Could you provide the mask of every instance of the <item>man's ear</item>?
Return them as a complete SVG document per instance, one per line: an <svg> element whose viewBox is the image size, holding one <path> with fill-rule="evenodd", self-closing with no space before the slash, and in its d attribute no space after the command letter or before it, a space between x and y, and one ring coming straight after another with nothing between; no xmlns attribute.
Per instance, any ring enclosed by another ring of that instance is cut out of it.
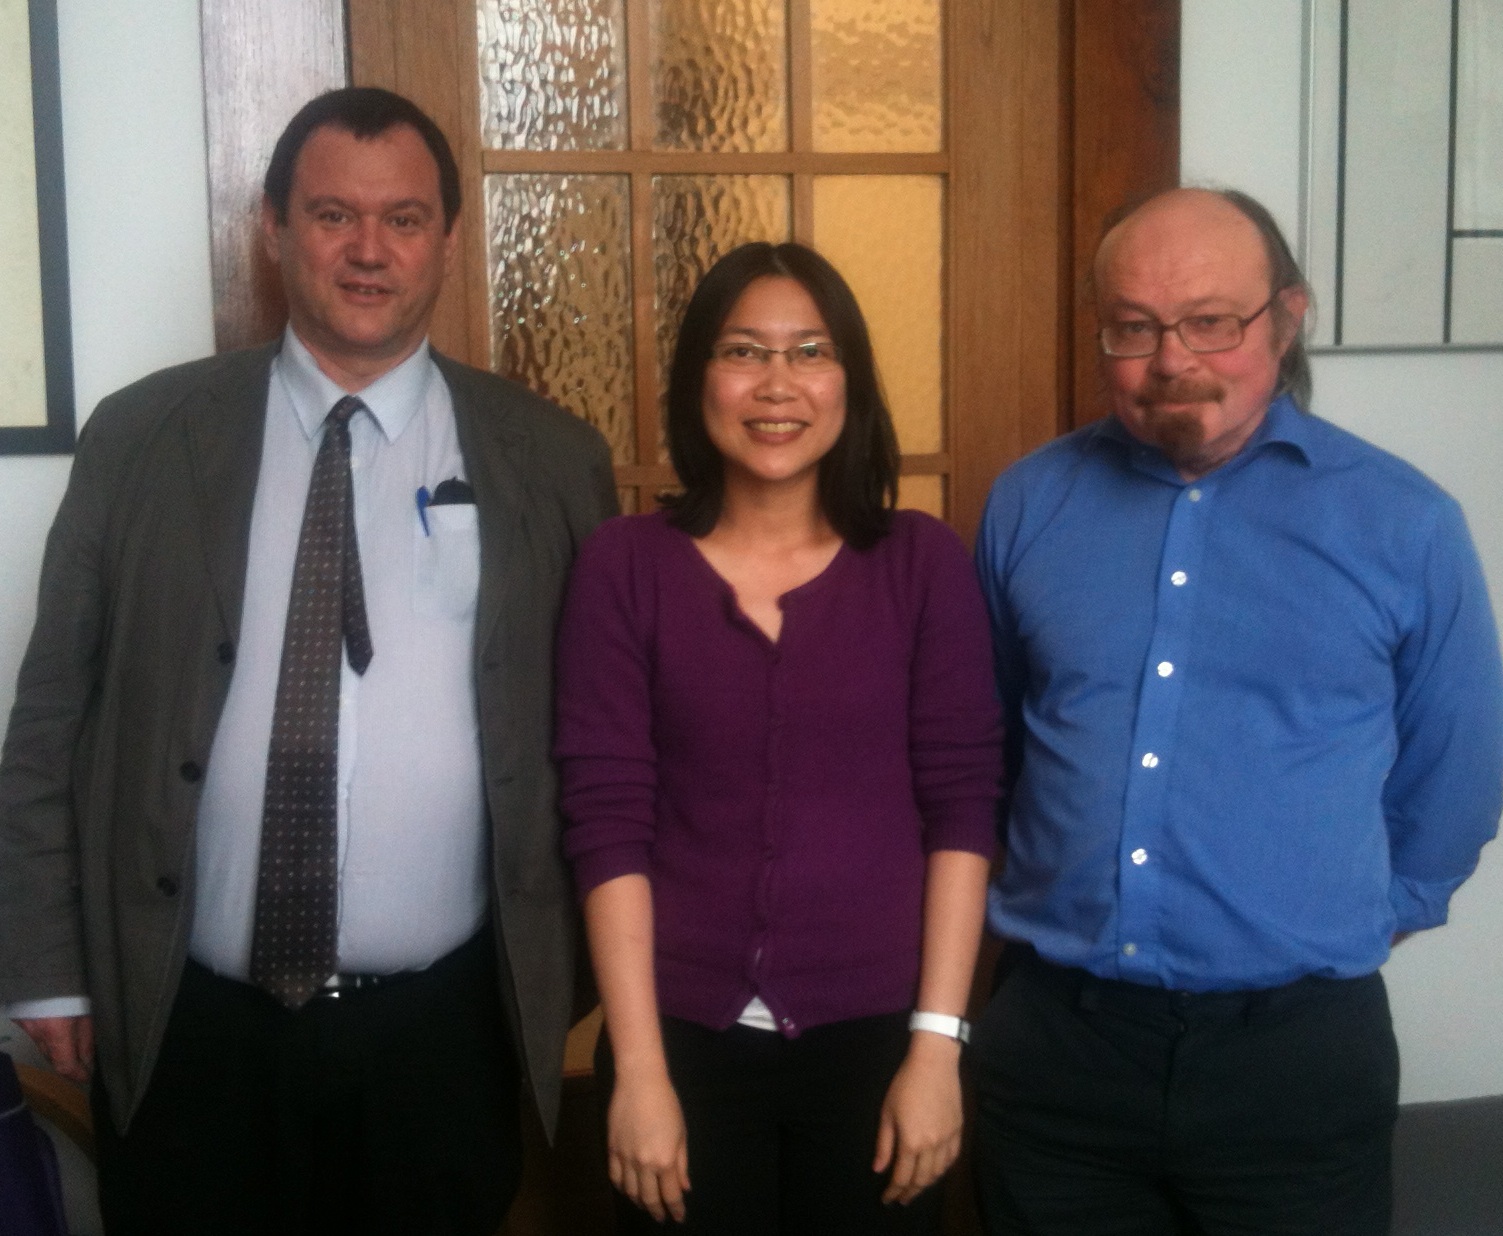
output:
<svg viewBox="0 0 1503 1236"><path fill-rule="evenodd" d="M1277 294L1277 298L1283 310L1282 314L1275 318L1276 326L1281 336L1278 340L1278 349L1281 355L1289 347L1298 335L1309 307L1310 299L1308 289L1302 285L1295 285L1284 289Z"/></svg>
<svg viewBox="0 0 1503 1236"><path fill-rule="evenodd" d="M263 247L270 261L275 265L279 265L280 250L279 245L279 232L283 224L279 223L276 210L269 198L263 195L260 210L260 225Z"/></svg>
<svg viewBox="0 0 1503 1236"><path fill-rule="evenodd" d="M461 250L460 236L461 230L461 221L460 216L456 215L444 238L444 273L446 277L453 275Z"/></svg>

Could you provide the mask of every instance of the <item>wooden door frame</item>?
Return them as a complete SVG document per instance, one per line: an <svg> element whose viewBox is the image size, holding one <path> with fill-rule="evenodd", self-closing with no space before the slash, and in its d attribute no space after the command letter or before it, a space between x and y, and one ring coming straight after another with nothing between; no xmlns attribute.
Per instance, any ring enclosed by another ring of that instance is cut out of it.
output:
<svg viewBox="0 0 1503 1236"><path fill-rule="evenodd" d="M946 437L951 523L968 538L974 533L990 482L1001 469L1033 448L1102 413L1086 279L1103 220L1117 205L1178 183L1178 0L951 0L946 51L953 94L968 104L947 109L951 160L947 261L954 294L947 308L949 374ZM202 0L216 341L220 350L265 341L285 320L279 286L260 253L255 225L265 158L288 115L311 94L355 78L410 94L466 150L478 144L479 105L473 27L455 20L453 7L419 0ZM484 368L490 348L481 169L472 162L463 168L465 260L447 282L432 331L438 348ZM639 330L650 324L638 305Z"/></svg>

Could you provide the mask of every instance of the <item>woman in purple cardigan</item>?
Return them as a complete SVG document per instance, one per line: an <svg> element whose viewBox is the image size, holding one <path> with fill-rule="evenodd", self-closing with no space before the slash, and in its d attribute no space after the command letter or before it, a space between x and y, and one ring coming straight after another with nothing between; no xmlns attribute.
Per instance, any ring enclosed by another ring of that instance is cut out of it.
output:
<svg viewBox="0 0 1503 1236"><path fill-rule="evenodd" d="M685 491L658 513L610 521L584 545L576 564L559 637L557 750L573 862L607 1024L597 1071L609 1090L609 1176L629 1200L627 1230L676 1219L686 1231L726 1234L927 1232L937 1230L936 1182L955 1158L961 1138L960 1058L965 1009L980 932L1000 770L1000 736L984 607L963 545L941 522L894 508L899 456L862 316L848 287L826 260L798 244L746 244L708 272L689 303L674 357L668 396L668 447Z"/></svg>

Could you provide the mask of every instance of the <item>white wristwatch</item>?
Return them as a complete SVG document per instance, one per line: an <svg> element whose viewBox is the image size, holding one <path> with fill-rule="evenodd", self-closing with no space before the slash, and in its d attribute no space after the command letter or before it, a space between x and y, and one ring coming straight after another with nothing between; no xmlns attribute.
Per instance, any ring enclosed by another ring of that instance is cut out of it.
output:
<svg viewBox="0 0 1503 1236"><path fill-rule="evenodd" d="M958 1041L963 1044L969 1044L971 1033L970 1023L958 1016L922 1011L915 1011L910 1016L908 1024L909 1031L922 1030L932 1032Z"/></svg>

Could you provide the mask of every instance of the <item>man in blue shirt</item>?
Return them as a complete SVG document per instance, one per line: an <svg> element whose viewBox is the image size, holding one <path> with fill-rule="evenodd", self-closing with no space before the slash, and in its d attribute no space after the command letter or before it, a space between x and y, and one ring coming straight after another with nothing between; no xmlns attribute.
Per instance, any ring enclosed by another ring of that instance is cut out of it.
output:
<svg viewBox="0 0 1503 1236"><path fill-rule="evenodd" d="M1050 444L1003 473L992 491L976 553L991 612L1012 756L1006 867L990 891L989 925L1007 940L1003 979L976 1033L971 1059L980 1097L976 1174L989 1233L1385 1233L1389 1216L1389 1145L1397 1101L1398 1056L1379 968L1399 937L1444 923L1450 894L1470 875L1503 810L1503 671L1485 584L1458 504L1413 468L1305 411L1311 381L1299 334L1309 290L1268 211L1240 193L1176 189L1133 211L1104 237L1094 268L1103 374L1114 415Z"/></svg>

